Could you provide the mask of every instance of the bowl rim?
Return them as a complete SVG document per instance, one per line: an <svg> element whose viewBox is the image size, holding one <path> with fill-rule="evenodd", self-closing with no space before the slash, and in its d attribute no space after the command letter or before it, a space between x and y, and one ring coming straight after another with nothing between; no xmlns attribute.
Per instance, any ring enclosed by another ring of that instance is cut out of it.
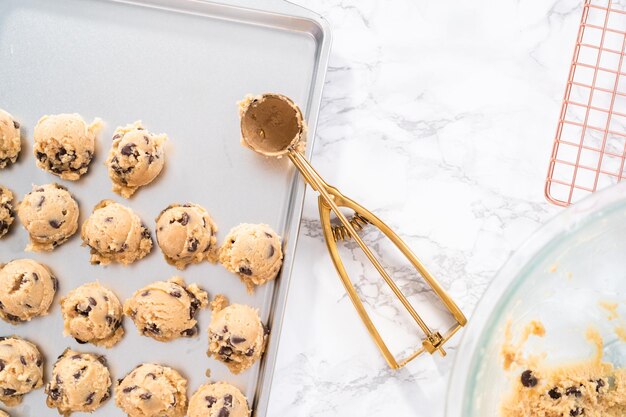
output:
<svg viewBox="0 0 626 417"><path fill-rule="evenodd" d="M528 262L540 254L544 247L548 246L563 233L571 230L600 212L612 206L626 201L626 181L595 193L567 208L553 217L536 231L513 253L496 274L477 304L463 332L459 347L454 359L451 373L449 377L445 406L445 417L463 417L463 409L467 392L469 375L475 355L479 347L478 344L487 323L500 302L501 298L520 276L520 272L527 266Z"/></svg>

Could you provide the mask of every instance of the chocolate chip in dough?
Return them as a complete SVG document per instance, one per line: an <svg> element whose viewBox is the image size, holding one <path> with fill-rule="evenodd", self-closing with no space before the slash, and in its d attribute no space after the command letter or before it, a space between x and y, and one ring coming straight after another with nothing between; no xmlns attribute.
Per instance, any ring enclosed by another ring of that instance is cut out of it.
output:
<svg viewBox="0 0 626 417"><path fill-rule="evenodd" d="M556 400L562 397L562 395L559 391L557 387L555 387L548 391L548 396L549 394L550 398Z"/></svg>
<svg viewBox="0 0 626 417"><path fill-rule="evenodd" d="M536 377L534 376L533 375L531 370L525 370L521 375L521 382L524 387L531 388L537 385L538 381Z"/></svg>
<svg viewBox="0 0 626 417"><path fill-rule="evenodd" d="M573 387L568 387L565 392L566 394L566 395L570 396L572 395L576 397L576 398L580 398L582 395L582 393L578 387L574 387L572 386Z"/></svg>
<svg viewBox="0 0 626 417"><path fill-rule="evenodd" d="M248 267L244 266L240 266L238 272L239 270L239 273L249 276L253 275L252 274L252 270Z"/></svg>

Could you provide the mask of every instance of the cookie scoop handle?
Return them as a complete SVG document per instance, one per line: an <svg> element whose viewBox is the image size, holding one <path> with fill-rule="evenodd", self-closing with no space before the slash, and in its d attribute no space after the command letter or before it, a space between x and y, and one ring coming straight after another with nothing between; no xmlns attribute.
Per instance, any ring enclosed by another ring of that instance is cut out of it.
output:
<svg viewBox="0 0 626 417"><path fill-rule="evenodd" d="M364 324L391 368L396 369L400 368L423 352L433 353L437 351L444 357L446 353L443 346L467 321L463 313L437 281L429 272L401 238L376 216L358 203L346 197L336 188L326 183L303 155L291 146L288 152L289 157L311 187L319 193L318 202L321 222L328 250L338 273L354 306ZM338 251L336 239L330 216L331 212L336 216L345 232L345 236L354 240L426 336L422 343L422 347L406 358L398 361L390 351L369 316L344 266ZM384 233L412 264L439 298L457 322L445 334L432 330L417 312L371 250L357 233L354 221L357 217L361 222L371 224ZM339 207L351 208L356 215L351 222Z"/></svg>

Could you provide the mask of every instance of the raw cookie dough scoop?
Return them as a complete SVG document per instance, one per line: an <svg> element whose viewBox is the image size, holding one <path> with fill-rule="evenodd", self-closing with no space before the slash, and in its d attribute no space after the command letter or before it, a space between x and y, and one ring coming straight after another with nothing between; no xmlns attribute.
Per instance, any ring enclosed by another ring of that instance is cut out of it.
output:
<svg viewBox="0 0 626 417"><path fill-rule="evenodd" d="M301 111L295 103L287 97L279 94L269 93L257 96L247 95L239 105L242 140L242 144L260 154L270 157L288 156L310 186L319 193L318 204L321 222L328 249L334 264L350 298L361 318L390 367L395 369L400 368L423 352L433 353L438 351L445 356L443 346L467 321L464 315L451 298L397 234L377 217L362 206L342 194L339 190L325 182L302 154L307 128ZM421 348L402 360L397 360L387 347L363 305L339 255L337 240L354 239L358 245L406 309L425 335ZM357 232L368 224L375 226L386 235L419 272L426 282L439 298L457 322L452 327L443 333L430 328L416 311ZM340 207L349 208L355 212L351 219L344 215ZM331 222L331 211L342 225L333 226Z"/></svg>

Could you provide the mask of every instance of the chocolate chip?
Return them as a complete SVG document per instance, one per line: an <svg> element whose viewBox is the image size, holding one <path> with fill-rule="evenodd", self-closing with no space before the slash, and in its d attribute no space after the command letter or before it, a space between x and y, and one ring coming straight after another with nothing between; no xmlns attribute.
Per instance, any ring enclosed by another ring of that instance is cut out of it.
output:
<svg viewBox="0 0 626 417"><path fill-rule="evenodd" d="M227 346L222 346L219 350L219 352L218 352L220 355L228 357L228 356L232 355L233 351L233 349Z"/></svg>
<svg viewBox="0 0 626 417"><path fill-rule="evenodd" d="M23 320L16 316L5 312L5 315L8 320L14 322L23 322L21 321Z"/></svg>
<svg viewBox="0 0 626 417"><path fill-rule="evenodd" d="M232 406L232 402L233 398L231 394L226 394L224 397L224 405L227 406Z"/></svg>
<svg viewBox="0 0 626 417"><path fill-rule="evenodd" d="M73 374L74 379L80 379L84 372L87 368L88 367L84 366L82 368Z"/></svg>
<svg viewBox="0 0 626 417"><path fill-rule="evenodd" d="M36 283L39 279L39 278L38 274L37 274L33 272L32 275L33 278Z"/></svg>
<svg viewBox="0 0 626 417"><path fill-rule="evenodd" d="M603 379L598 379L594 382L596 382L596 392L599 393L602 387L604 387L606 383L605 382Z"/></svg>
<svg viewBox="0 0 626 417"><path fill-rule="evenodd" d="M61 395L60 388L56 386L54 388L50 389L48 394L49 398L53 400L53 401L57 401Z"/></svg>
<svg viewBox="0 0 626 417"><path fill-rule="evenodd" d="M131 156L129 155L133 154L133 151L136 146L135 144L131 143L129 143L122 147L121 151L120 151L122 155L127 156Z"/></svg>
<svg viewBox="0 0 626 417"><path fill-rule="evenodd" d="M560 393L558 388L556 387L555 387L548 391L548 395L554 400L559 400L557 399L561 398L561 393Z"/></svg>
<svg viewBox="0 0 626 417"><path fill-rule="evenodd" d="M144 140L146 144L149 144L150 143L150 139L149 138L147 135L142 136L144 137Z"/></svg>
<svg viewBox="0 0 626 417"><path fill-rule="evenodd" d="M268 325L264 324L263 323L264 333L265 336L269 335L270 331L270 329Z"/></svg>
<svg viewBox="0 0 626 417"><path fill-rule="evenodd" d="M120 134L115 134L112 138L112 140L115 140L120 138L123 136Z"/></svg>
<svg viewBox="0 0 626 417"><path fill-rule="evenodd" d="M4 361L0 359L0 372L2 372L5 368L6 364L5 361Z"/></svg>
<svg viewBox="0 0 626 417"><path fill-rule="evenodd" d="M109 315L106 315L105 318L105 320L108 326L111 327L116 320L113 316Z"/></svg>
<svg viewBox="0 0 626 417"><path fill-rule="evenodd" d="M248 267L244 266L240 266L242 267L239 267L239 273L249 276L253 275L252 274L252 270Z"/></svg>
<svg viewBox="0 0 626 417"><path fill-rule="evenodd" d="M149 373L147 373L146 376L152 378L150 379L156 380L157 378L155 374L151 372Z"/></svg>
<svg viewBox="0 0 626 417"><path fill-rule="evenodd" d="M205 396L205 400L206 400L208 404L207 407L209 408L213 406L217 401L217 400L215 397L211 396Z"/></svg>
<svg viewBox="0 0 626 417"><path fill-rule="evenodd" d="M58 152L58 154L62 156L67 154L67 150L63 147L61 147Z"/></svg>
<svg viewBox="0 0 626 417"><path fill-rule="evenodd" d="M62 221L60 222L56 220L50 220L49 223L49 225L55 229L61 228L60 227L63 223Z"/></svg>
<svg viewBox="0 0 626 417"><path fill-rule="evenodd" d="M150 231L144 226L142 226L142 231L141 235L143 239L151 239Z"/></svg>
<svg viewBox="0 0 626 417"><path fill-rule="evenodd" d="M71 357L72 360L77 360L82 358L82 355L80 354L76 354ZM61 356L63 355L59 356L59 359Z"/></svg>
<svg viewBox="0 0 626 417"><path fill-rule="evenodd" d="M11 388L4 388L3 390L3 394L6 396L11 396L15 394L16 392L16 390Z"/></svg>
<svg viewBox="0 0 626 417"><path fill-rule="evenodd" d="M156 324L154 323L150 323L144 327L143 332L145 333L160 334L160 330Z"/></svg>
<svg viewBox="0 0 626 417"><path fill-rule="evenodd" d="M184 226L188 224L190 218L187 212L183 212L180 219L178 221L180 224Z"/></svg>
<svg viewBox="0 0 626 417"><path fill-rule="evenodd" d="M111 394L110 391L107 391L100 400L100 404L101 404L110 398Z"/></svg>
<svg viewBox="0 0 626 417"><path fill-rule="evenodd" d="M181 335L184 336L189 337L193 336L197 333L197 329L194 325L194 327L181 331Z"/></svg>
<svg viewBox="0 0 626 417"><path fill-rule="evenodd" d="M24 356L20 356L20 361L22 364L22 365L26 366L27 364L26 360Z"/></svg>
<svg viewBox="0 0 626 417"><path fill-rule="evenodd" d="M139 397L140 399L145 400L149 400L152 396L153 395L149 392L145 392L147 393L142 393Z"/></svg>
<svg viewBox="0 0 626 417"><path fill-rule="evenodd" d="M149 295L150 293L150 291L148 290L145 291L140 294L142 295L140 296L145 297Z"/></svg>
<svg viewBox="0 0 626 417"><path fill-rule="evenodd" d="M104 294L103 298L107 303L109 301L109 297L105 295Z"/></svg>
<svg viewBox="0 0 626 417"><path fill-rule="evenodd" d="M223 333L227 333L228 331L228 327L225 325L222 330Z"/></svg>
<svg viewBox="0 0 626 417"><path fill-rule="evenodd" d="M134 385L133 386L129 386L124 388L122 391L124 393L129 393L138 388L138 386Z"/></svg>
<svg viewBox="0 0 626 417"><path fill-rule="evenodd" d="M584 414L584 409L582 409L579 407L575 407L575 408L570 410L570 416L579 416L583 414Z"/></svg>
<svg viewBox="0 0 626 417"><path fill-rule="evenodd" d="M268 238L272 238L273 236L273 235L267 232L265 232L266 237Z"/></svg>
<svg viewBox="0 0 626 417"><path fill-rule="evenodd" d="M148 156L148 164L151 164L154 160L155 158L153 154L149 153L147 154Z"/></svg>
<svg viewBox="0 0 626 417"><path fill-rule="evenodd" d="M98 305L97 304L96 300L92 297L88 297L88 301L90 305L94 306Z"/></svg>
<svg viewBox="0 0 626 417"><path fill-rule="evenodd" d="M571 386L573 387L568 387L565 392L568 396L574 395L577 399L578 398L582 396L582 393L578 387L575 387Z"/></svg>
<svg viewBox="0 0 626 417"><path fill-rule="evenodd" d="M242 343L246 341L246 339L242 337L238 336L232 336L230 339L231 343L236 344Z"/></svg>
<svg viewBox="0 0 626 417"><path fill-rule="evenodd" d="M20 128L20 124L17 121L13 120L13 124L15 129L19 129Z"/></svg>
<svg viewBox="0 0 626 417"><path fill-rule="evenodd" d="M197 250L199 242L198 239L194 238L191 238L188 245L187 250L189 252L194 252Z"/></svg>
<svg viewBox="0 0 626 417"><path fill-rule="evenodd" d="M275 249L273 245L270 245L267 258L271 258L275 253Z"/></svg>
<svg viewBox="0 0 626 417"><path fill-rule="evenodd" d="M245 353L245 355L249 357L253 356L254 352L254 349L253 348L249 348Z"/></svg>
<svg viewBox="0 0 626 417"><path fill-rule="evenodd" d="M538 382L537 378L533 376L532 371L530 370L525 370L521 375L521 382L524 387L530 388L536 386Z"/></svg>
<svg viewBox="0 0 626 417"><path fill-rule="evenodd" d="M92 309L91 306L88 305L84 307L79 304L75 306L75 310L79 315L87 317Z"/></svg>
<svg viewBox="0 0 626 417"><path fill-rule="evenodd" d="M76 342L80 344L85 344L89 342L85 341L84 341L77 338L75 338Z"/></svg>
<svg viewBox="0 0 626 417"><path fill-rule="evenodd" d="M40 357L38 357L36 361L36 365L37 367L41 367L43 363L43 359ZM0 370L1 372L1 368Z"/></svg>
<svg viewBox="0 0 626 417"><path fill-rule="evenodd" d="M45 199L45 195L41 195L39 200L37 204L37 208L40 208L43 204L44 203L46 198Z"/></svg>
<svg viewBox="0 0 626 417"><path fill-rule="evenodd" d="M230 413L230 412L227 408L223 407L219 410L218 417L229 417Z"/></svg>
<svg viewBox="0 0 626 417"><path fill-rule="evenodd" d="M113 221L113 217L109 217L111 216L107 217L103 220L106 222L111 222Z"/></svg>
<svg viewBox="0 0 626 417"><path fill-rule="evenodd" d="M182 295L180 291L176 290L170 292L170 295L176 298L181 298Z"/></svg>
<svg viewBox="0 0 626 417"><path fill-rule="evenodd" d="M103 366L107 366L108 365L107 361L105 357L101 355L99 355L98 357L97 355L97 359Z"/></svg>
<svg viewBox="0 0 626 417"><path fill-rule="evenodd" d="M194 311L198 309L200 306L200 301L196 298L194 294L189 291L187 291L188 294L191 299L190 306Z"/></svg>

